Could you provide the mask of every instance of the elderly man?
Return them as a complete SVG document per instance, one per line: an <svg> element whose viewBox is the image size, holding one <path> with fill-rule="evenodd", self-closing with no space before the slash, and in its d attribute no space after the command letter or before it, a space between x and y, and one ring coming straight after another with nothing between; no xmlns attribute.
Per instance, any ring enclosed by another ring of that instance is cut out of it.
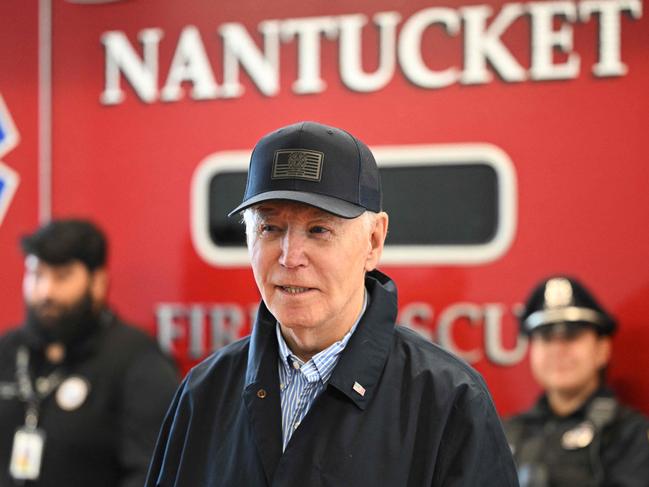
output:
<svg viewBox="0 0 649 487"><path fill-rule="evenodd" d="M148 477L148 487L253 486L426 486L505 487L517 485L514 465L488 390L479 375L467 365L407 329L395 326L397 303L395 283L376 270L388 228L388 215L382 211L379 173L372 153L361 141L343 130L307 121L274 131L260 140L252 153L244 202L230 214L243 211L253 272L262 300L252 335L220 350L191 371L180 388L163 427Z"/></svg>
<svg viewBox="0 0 649 487"><path fill-rule="evenodd" d="M619 403L604 381L611 350L611 334L615 331L616 323L581 283L572 277L557 275L544 280L535 287L528 300L525 311L521 317L521 331L531 337L530 364L534 377L544 390L544 394L530 410L506 421L506 431L519 467L521 487L592 487L605 486L628 487L649 487L649 423L646 418Z"/></svg>
<svg viewBox="0 0 649 487"><path fill-rule="evenodd" d="M160 425L178 382L176 370L150 337L121 321L105 304L108 285L106 263L107 243L103 233L91 222L83 220L56 220L45 225L21 241L25 256L23 288L26 310L25 324L0 337L0 486L69 487L138 487L143 484Z"/></svg>

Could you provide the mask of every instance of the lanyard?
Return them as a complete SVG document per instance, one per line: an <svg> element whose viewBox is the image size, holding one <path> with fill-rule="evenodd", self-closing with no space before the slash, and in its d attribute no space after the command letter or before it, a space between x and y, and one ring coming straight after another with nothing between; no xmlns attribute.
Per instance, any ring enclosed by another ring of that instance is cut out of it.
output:
<svg viewBox="0 0 649 487"><path fill-rule="evenodd" d="M29 352L26 346L20 346L17 352L16 359L16 377L18 397L26 403L25 426L30 429L36 429L39 417L39 408L41 401L54 391L61 383L63 379L63 375L61 370L57 369L46 377L37 378L35 387L31 380L29 373Z"/></svg>

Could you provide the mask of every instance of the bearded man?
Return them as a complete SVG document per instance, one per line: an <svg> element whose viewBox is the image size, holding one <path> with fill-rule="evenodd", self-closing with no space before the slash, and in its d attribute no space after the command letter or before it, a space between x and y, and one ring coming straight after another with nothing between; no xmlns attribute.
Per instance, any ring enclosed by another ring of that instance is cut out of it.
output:
<svg viewBox="0 0 649 487"><path fill-rule="evenodd" d="M25 257L23 289L26 311L25 323L0 338L0 487L14 486L121 487L142 486L157 432L177 383L177 374L174 367L147 335L123 323L106 305L108 285L106 265L107 244L103 234L92 222L81 220L58 220L47 224L21 241Z"/></svg>

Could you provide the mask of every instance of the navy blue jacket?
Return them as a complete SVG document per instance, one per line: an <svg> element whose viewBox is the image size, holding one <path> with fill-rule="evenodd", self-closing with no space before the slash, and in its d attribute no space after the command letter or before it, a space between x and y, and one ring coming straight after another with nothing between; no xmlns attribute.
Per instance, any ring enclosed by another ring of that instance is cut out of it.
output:
<svg viewBox="0 0 649 487"><path fill-rule="evenodd" d="M101 314L96 328L80 341L69 347L63 364L59 367L48 362L43 354L42 347L24 325L0 337L0 384L9 387L9 394L0 394L0 487L141 487L145 480L156 438L167 407L178 385L177 371L169 359L164 356L154 341L143 332L123 322L106 308ZM89 392L85 401L76 409L67 410L60 407L54 391L41 402L39 426L46 435L39 481L15 481L10 478L9 467L14 431L25 422L25 405L12 390L16 381L16 352L22 345L30 349L30 369L34 379L46 377L55 369L62 371L65 378L73 377L82 378L89 384Z"/></svg>
<svg viewBox="0 0 649 487"><path fill-rule="evenodd" d="M409 486L498 487L517 486L515 467L497 414L482 378L466 364L408 329L395 326L397 307L396 287L388 277L376 271L368 274L366 285L370 295L369 305L341 357L325 390L316 400L283 452L282 445L277 341L274 330L276 320L262 303L251 335L218 351L190 372L178 392L162 428L147 480L147 487L268 486L405 487ZM356 381L366 389L362 396L352 388Z"/></svg>

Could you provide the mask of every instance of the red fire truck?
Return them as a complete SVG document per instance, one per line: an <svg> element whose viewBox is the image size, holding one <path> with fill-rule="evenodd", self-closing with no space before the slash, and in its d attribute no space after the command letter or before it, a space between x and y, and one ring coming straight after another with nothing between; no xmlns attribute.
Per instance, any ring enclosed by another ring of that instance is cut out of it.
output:
<svg viewBox="0 0 649 487"><path fill-rule="evenodd" d="M83 216L97 221L110 237L111 302L122 315L149 331L185 370L213 351L249 332L259 298L248 264L241 224L225 216L241 198L249 152L258 138L273 128L300 120L314 120L344 128L362 138L375 153L383 175L385 206L392 221L381 269L395 279L400 291L400 321L463 357L484 375L503 415L525 408L538 392L526 364L527 342L517 334L516 315L528 291L541 277L558 272L579 276L621 321L615 340L610 380L627 402L649 413L649 380L644 370L649 362L649 215L648 60L649 22L641 0L552 0L525 2L450 0L446 2L331 0L327 2L172 0L4 0L0 6L0 332L22 321L21 278L24 264L16 240L50 217Z"/></svg>

